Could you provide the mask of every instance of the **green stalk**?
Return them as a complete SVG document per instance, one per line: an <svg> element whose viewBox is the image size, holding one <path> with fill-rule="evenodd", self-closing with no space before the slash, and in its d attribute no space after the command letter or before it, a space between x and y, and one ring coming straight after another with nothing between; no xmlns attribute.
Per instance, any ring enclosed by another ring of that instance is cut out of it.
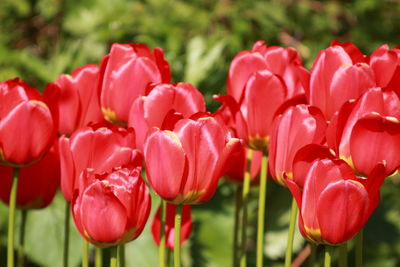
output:
<svg viewBox="0 0 400 267"><path fill-rule="evenodd" d="M347 267L347 241L339 246L339 261L338 266L341 267Z"/></svg>
<svg viewBox="0 0 400 267"><path fill-rule="evenodd" d="M9 202L9 209L8 230L7 251L7 267L14 267L14 227L15 217L16 201L18 184L19 168L14 168L13 173L12 183Z"/></svg>
<svg viewBox="0 0 400 267"><path fill-rule="evenodd" d="M324 263L324 267L330 267L331 265L333 251L333 247L328 245L325 245L325 254Z"/></svg>
<svg viewBox="0 0 400 267"><path fill-rule="evenodd" d="M160 219L160 236L159 255L159 266L161 267L165 267L166 265L166 256L165 258L166 243L165 228L166 222L167 204L165 200L161 199Z"/></svg>
<svg viewBox="0 0 400 267"><path fill-rule="evenodd" d="M265 206L267 186L267 176L268 160L267 155L264 151L262 158L262 161L260 179L259 204L258 202L258 217L257 240L257 251L256 266L258 267L262 267L263 265L263 250L264 228Z"/></svg>
<svg viewBox="0 0 400 267"><path fill-rule="evenodd" d="M237 186L236 190L235 203L235 217L234 226L233 247L232 255L233 259L233 267L237 267L238 265L238 256L237 254L239 246L239 237L240 217L240 211L242 204L242 186Z"/></svg>
<svg viewBox="0 0 400 267"><path fill-rule="evenodd" d="M297 204L294 198L292 198L292 202L290 218L289 230L288 233L287 246L285 258L285 267L290 267L291 265L292 258L293 244L295 228L297 213L298 207L297 209Z"/></svg>
<svg viewBox="0 0 400 267"><path fill-rule="evenodd" d="M69 253L69 230L70 212L70 203L68 202L66 202L65 208L65 212L64 231L64 238L63 257L63 267L68 267Z"/></svg>
<svg viewBox="0 0 400 267"><path fill-rule="evenodd" d="M176 205L176 210L174 226L174 267L180 267L180 253L181 249L180 244L181 234L182 206L183 205Z"/></svg>
<svg viewBox="0 0 400 267"><path fill-rule="evenodd" d="M118 250L118 246L113 246L115 247L111 247L110 252L111 253L110 256L110 267L117 267Z"/></svg>
<svg viewBox="0 0 400 267"><path fill-rule="evenodd" d="M118 249L119 253L119 261L120 265L118 266L122 267L125 267L125 261L126 263L125 256L125 244L121 244Z"/></svg>
<svg viewBox="0 0 400 267"><path fill-rule="evenodd" d="M22 210L21 215L20 233L19 237L18 252L18 257L17 266L19 267L23 267L25 266L24 261L24 252L25 234L26 224L27 214L27 210Z"/></svg>
<svg viewBox="0 0 400 267"><path fill-rule="evenodd" d="M355 238L355 266L358 267L362 267L363 265L363 257L362 253L363 249L363 229L361 229Z"/></svg>
<svg viewBox="0 0 400 267"><path fill-rule="evenodd" d="M315 265L316 260L317 256L317 246L313 243L309 243L311 252L310 253L308 264L309 267L314 267Z"/></svg>
<svg viewBox="0 0 400 267"><path fill-rule="evenodd" d="M89 267L89 243L84 239L83 238L82 251L82 267Z"/></svg>
<svg viewBox="0 0 400 267"><path fill-rule="evenodd" d="M96 247L95 250L95 267L102 267L102 249L98 247Z"/></svg>
<svg viewBox="0 0 400 267"><path fill-rule="evenodd" d="M247 226L247 214L248 212L247 207L250 189L250 172L253 150L249 148L247 154L246 169L244 177L243 185L242 200L242 211L243 209L242 218L242 227L241 236L242 240L241 241L240 262L240 266L242 267L246 267L247 263L246 262L246 246L247 236L246 232Z"/></svg>

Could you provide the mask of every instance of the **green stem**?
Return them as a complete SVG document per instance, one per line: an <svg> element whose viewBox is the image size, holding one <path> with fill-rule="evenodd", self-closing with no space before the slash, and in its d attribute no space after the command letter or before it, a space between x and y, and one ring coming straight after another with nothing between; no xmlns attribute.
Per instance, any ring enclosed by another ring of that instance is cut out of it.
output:
<svg viewBox="0 0 400 267"><path fill-rule="evenodd" d="M95 267L102 267L102 249L98 247L96 247L95 250Z"/></svg>
<svg viewBox="0 0 400 267"><path fill-rule="evenodd" d="M83 238L82 249L82 267L89 267L89 243L84 239Z"/></svg>
<svg viewBox="0 0 400 267"><path fill-rule="evenodd" d="M339 261L338 266L341 267L347 267L347 241L339 246Z"/></svg>
<svg viewBox="0 0 400 267"><path fill-rule="evenodd" d="M181 250L180 245L181 233L182 205L176 205L176 210L174 226L174 267L180 267L180 252Z"/></svg>
<svg viewBox="0 0 400 267"><path fill-rule="evenodd" d="M257 240L257 253L256 266L258 267L262 267L263 265L263 246L264 232L265 206L267 186L267 176L268 160L267 155L264 151L262 158L262 161L260 179L259 204L258 202L258 217Z"/></svg>
<svg viewBox="0 0 400 267"><path fill-rule="evenodd" d="M233 267L237 267L238 265L238 256L237 254L239 246L239 237L240 217L240 211L242 204L242 186L237 186L236 190L235 203L235 217L234 226L233 247L232 255L233 259Z"/></svg>
<svg viewBox="0 0 400 267"><path fill-rule="evenodd" d="M111 253L110 256L110 267L117 267L118 250L118 246L113 246L115 247L111 247L110 252Z"/></svg>
<svg viewBox="0 0 400 267"><path fill-rule="evenodd" d="M330 267L331 265L333 251L333 247L328 245L325 245L325 254L324 263L324 267Z"/></svg>
<svg viewBox="0 0 400 267"><path fill-rule="evenodd" d="M63 257L63 267L68 267L69 253L69 233L70 209L70 203L68 202L66 202L65 208L65 212L64 231L64 238Z"/></svg>
<svg viewBox="0 0 400 267"><path fill-rule="evenodd" d="M167 266L171 266L171 258L172 258L171 256L172 250L167 248L167 253L166 258Z"/></svg>
<svg viewBox="0 0 400 267"><path fill-rule="evenodd" d="M358 267L362 267L363 265L363 257L362 253L363 249L363 229L361 229L355 238L355 266Z"/></svg>
<svg viewBox="0 0 400 267"><path fill-rule="evenodd" d="M311 251L310 254L308 264L309 267L314 267L315 265L316 260L317 256L317 246L313 243L309 243Z"/></svg>
<svg viewBox="0 0 400 267"><path fill-rule="evenodd" d="M27 214L27 210L22 210L21 215L20 233L19 237L18 252L18 257L17 266L20 267L24 267L24 252L25 234L26 224Z"/></svg>
<svg viewBox="0 0 400 267"><path fill-rule="evenodd" d="M161 199L160 219L160 236L159 255L159 266L161 267L165 267L166 265L165 251L166 249L166 241L165 230L166 220L167 204L165 200Z"/></svg>
<svg viewBox="0 0 400 267"><path fill-rule="evenodd" d="M292 258L293 244L295 228L297 213L298 207L297 209L297 204L294 198L292 198L291 212L290 217L289 229L288 234L287 245L285 259L285 267L290 267L291 265Z"/></svg>
<svg viewBox="0 0 400 267"><path fill-rule="evenodd" d="M244 177L243 185L242 200L242 211L243 209L242 216L241 242L240 261L240 266L242 267L246 267L246 246L247 236L246 232L247 226L247 212L248 214L247 205L249 196L250 188L250 170L253 151L253 150L249 148L247 154L246 169Z"/></svg>
<svg viewBox="0 0 400 267"><path fill-rule="evenodd" d="M15 214L16 204L17 190L18 184L19 168L14 168L12 182L10 195L9 202L9 212L8 227L7 260L7 267L14 267L14 230Z"/></svg>
<svg viewBox="0 0 400 267"><path fill-rule="evenodd" d="M120 265L118 266L122 267L125 267L125 261L126 263L125 256L125 244L121 244L118 249L119 253L119 261Z"/></svg>

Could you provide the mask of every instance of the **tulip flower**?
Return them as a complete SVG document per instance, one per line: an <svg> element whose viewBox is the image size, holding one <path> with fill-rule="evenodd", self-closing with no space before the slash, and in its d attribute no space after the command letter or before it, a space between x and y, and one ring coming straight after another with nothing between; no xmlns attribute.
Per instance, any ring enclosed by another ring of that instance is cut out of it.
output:
<svg viewBox="0 0 400 267"><path fill-rule="evenodd" d="M293 179L293 162L296 152L302 147L308 144L322 144L325 140L326 121L321 111L315 107L303 105L299 105L289 108L281 115L275 118L271 133L271 139L269 154L269 170L273 179L282 185L286 186L285 178Z"/></svg>
<svg viewBox="0 0 400 267"><path fill-rule="evenodd" d="M397 47L390 50L386 43L375 50L370 57L369 63L375 74L377 86L387 89L394 90L399 94L400 78L400 49Z"/></svg>
<svg viewBox="0 0 400 267"><path fill-rule="evenodd" d="M176 206L167 202L166 217L165 231L166 241L166 247L170 249L174 249L174 222L176 210ZM182 209L181 237L181 245L188 239L191 233L192 229L191 206L189 205L184 205ZM153 238L154 242L158 245L160 245L160 221L161 207L159 207L153 220L151 227L151 231Z"/></svg>
<svg viewBox="0 0 400 267"><path fill-rule="evenodd" d="M48 107L43 101L42 95L36 90L17 78L12 80L5 81L0 83L0 161L4 164L15 166L21 166L33 163L46 153L53 143L55 136L55 129L52 116Z"/></svg>
<svg viewBox="0 0 400 267"><path fill-rule="evenodd" d="M332 120L327 130L327 141L329 146L335 151L338 156L344 160L359 173L368 176L376 164L385 162L387 170L386 174L388 175L395 171L400 163L399 140L399 136L400 98L392 91L387 91L383 92L380 88L372 88L365 93L356 101L352 101L345 103L340 111Z"/></svg>
<svg viewBox="0 0 400 267"><path fill-rule="evenodd" d="M95 245L101 248L119 245L133 240L139 236L143 229L147 221L149 215L151 204L151 199L148 188L140 175L141 171L141 166L130 165L125 167L119 167L101 174L95 174L93 169L87 169L82 172L80 178L80 183L76 194L71 204L74 220L78 230L85 239Z"/></svg>
<svg viewBox="0 0 400 267"><path fill-rule="evenodd" d="M218 184L218 180L228 168L227 161L231 153L239 148L240 143L238 139L230 137L228 130L217 122L217 120L212 117L201 116L196 119L181 119L175 126L174 131L162 130L155 128L150 132L144 146L144 155L148 181L155 192L162 198L174 204L195 204L208 201L214 193Z"/></svg>
<svg viewBox="0 0 400 267"><path fill-rule="evenodd" d="M78 130L69 138L61 136L59 144L61 167L61 187L63 195L68 202L71 202L74 190L78 188L78 180L82 172L87 168L91 168L96 174L111 170L116 167L133 163L141 162L141 157L135 148L135 136L134 131L131 127L127 130L118 126L108 126L105 124L98 124L90 126L84 127Z"/></svg>
<svg viewBox="0 0 400 267"><path fill-rule="evenodd" d="M359 63L353 64L353 60L342 46L332 46L324 50L320 51L314 63L311 71L310 86L309 92L306 92L311 105L320 108L327 120L330 121L332 117L341 107L348 100L357 98L368 89L376 86L375 77L372 69L366 63Z"/></svg>
<svg viewBox="0 0 400 267"><path fill-rule="evenodd" d="M356 177L351 168L343 160L321 159L317 159L311 163L305 181L303 189L298 186L294 180L286 179L287 186L295 198L299 208L299 228L302 235L307 239L317 244L340 244L352 238L356 233L362 229L368 219L379 203L379 189L383 182L385 177L385 166L378 163L367 179Z"/></svg>
<svg viewBox="0 0 400 267"><path fill-rule="evenodd" d="M111 48L110 53L103 58L100 68L100 84L101 92L100 99L102 112L107 120L114 123L127 124L129 115L129 111L133 102L139 97L148 93L147 90L150 83L169 83L171 78L169 66L164 58L163 51L159 48L155 48L153 53L147 46L140 44L122 44L114 43Z"/></svg>
<svg viewBox="0 0 400 267"><path fill-rule="evenodd" d="M166 121L166 116L172 111L181 114L183 118L188 118L192 115L198 112L205 112L205 102L203 97L199 91L193 86L187 83L179 83L175 84L159 84L154 87L147 96L143 96L137 99L131 107L128 125L134 128L136 133L136 144L139 149L143 149L143 144L148 130L153 127L164 128L163 122Z"/></svg>
<svg viewBox="0 0 400 267"><path fill-rule="evenodd" d="M16 202L17 208L22 209L39 209L47 207L51 203L60 184L60 166L58 148L58 142L55 142L49 151L37 162L31 165L20 168ZM0 199L8 205L9 201L13 172L13 168L9 166L0 165Z"/></svg>
<svg viewBox="0 0 400 267"><path fill-rule="evenodd" d="M59 133L69 136L76 130L91 123L96 123L104 121L103 115L100 108L98 91L99 67L95 65L85 65L74 70L71 75L62 74L57 80L56 82L48 84L44 92L44 96L47 102L51 103L50 108L54 114L58 117L58 123L57 128Z"/></svg>

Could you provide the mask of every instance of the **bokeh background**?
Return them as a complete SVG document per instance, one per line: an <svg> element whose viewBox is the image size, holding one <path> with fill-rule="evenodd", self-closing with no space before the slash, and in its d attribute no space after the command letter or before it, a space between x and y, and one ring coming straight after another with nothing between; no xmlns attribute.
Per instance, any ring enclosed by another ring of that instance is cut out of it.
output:
<svg viewBox="0 0 400 267"><path fill-rule="evenodd" d="M135 42L163 48L167 59L171 65L174 82L183 81L194 83L205 96L209 109L214 110L218 105L212 101L212 94L225 92L225 83L230 60L241 50L250 49L256 40L265 40L268 45L292 46L299 51L306 67L310 68L319 50L327 47L333 39L354 42L365 54L369 54L380 45L386 43L393 47L400 42L400 0L394 0L319 1L309 0L274 0L270 1L232 0L137 0L0 0L0 80L20 77L41 91L47 82L55 80L60 73L68 73L78 66L89 63L98 64L102 56L107 53L112 42ZM232 185L222 182L214 199L203 205L193 207L194 226L191 240L183 245L184 266L225 267L231 264L231 249L233 221L234 189ZM382 189L382 202L365 228L365 266L400 266L400 179L396 176L387 180ZM61 266L64 202L59 193L53 204L46 210L29 212L26 241L26 250L30 266ZM270 182L268 190L266 228L267 243L265 249L267 266L281 266L283 261L291 198L287 190ZM140 238L127 246L128 266L157 267L157 251L147 227ZM0 203L0 266L5 266L5 250L7 222L7 207ZM70 266L78 266L80 259L81 238L73 229L71 245ZM250 203L250 234L254 235L256 224L256 200ZM295 242L295 254L304 253L305 242L298 236ZM250 241L248 245L250 252L250 266L255 245ZM153 214L159 199L153 198ZM350 242L350 263L351 267L353 248ZM253 196L257 196L257 189L252 189Z"/></svg>

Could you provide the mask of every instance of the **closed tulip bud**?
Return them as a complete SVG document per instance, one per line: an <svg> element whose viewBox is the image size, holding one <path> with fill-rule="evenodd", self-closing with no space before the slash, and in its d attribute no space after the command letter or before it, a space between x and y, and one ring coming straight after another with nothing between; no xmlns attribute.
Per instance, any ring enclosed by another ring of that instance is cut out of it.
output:
<svg viewBox="0 0 400 267"><path fill-rule="evenodd" d="M86 65L74 70L71 75L62 74L57 80L56 82L48 84L44 92L44 96L46 101L53 104L49 107L58 118L58 122L57 129L60 134L70 135L79 128L87 125L90 123L96 123L104 121L103 115L100 109L98 88L99 72L99 67L95 65Z"/></svg>
<svg viewBox="0 0 400 267"><path fill-rule="evenodd" d="M144 148L144 152L147 175L150 184L154 191L162 198L174 204L195 204L207 201L211 198L217 187L219 179L227 169L227 160L232 152L239 148L240 142L238 139L230 137L228 130L217 122L213 117L207 117L199 116L196 120L192 119L185 119L178 121L173 131L156 129L151 130L145 143Z"/></svg>
<svg viewBox="0 0 400 267"><path fill-rule="evenodd" d="M135 136L134 131L131 127L127 130L118 126L108 126L105 124L98 124L90 126L84 127L78 130L69 138L61 136L59 144L61 167L61 187L63 195L69 203L72 199L74 190L78 188L78 179L84 169L91 168L96 173L101 173L106 171L110 171L115 167L133 163L140 165L142 161L142 157L135 148Z"/></svg>
<svg viewBox="0 0 400 267"><path fill-rule="evenodd" d="M376 166L367 179L356 177L351 168L343 160L321 159L317 159L310 164L305 181L304 186L302 189L296 184L294 180L286 179L287 185L294 197L299 208L299 228L302 235L307 239L317 244L331 244L335 245L345 242L350 239L363 228L368 219L377 206L380 198L379 189L382 184L385 177L385 167L380 164Z"/></svg>
<svg viewBox="0 0 400 267"><path fill-rule="evenodd" d="M293 161L297 151L304 146L308 144L322 144L325 140L325 131L327 126L323 114L318 108L304 105L298 105L293 107L288 108L283 114L278 116L274 121L271 133L271 139L269 155L269 170L274 180L280 184L286 186L285 178L293 179Z"/></svg>
<svg viewBox="0 0 400 267"><path fill-rule="evenodd" d="M155 83L169 83L171 78L168 62L165 61L163 51L159 48L155 48L153 53L147 46L140 44L122 44L114 43L111 48L110 53L103 58L100 68L100 84L101 92L100 99L102 112L107 120L111 122L126 125L128 121L129 111L133 102L139 97L147 94L148 84Z"/></svg>
<svg viewBox="0 0 400 267"><path fill-rule="evenodd" d="M174 249L174 222L176 210L176 206L173 204L167 203L166 216L165 232L166 242L166 247L170 249ZM191 233L192 229L191 206L189 205L184 205L182 209L181 234L180 239L181 237L181 245L188 239ZM154 242L158 245L160 245L160 225L161 217L160 219L161 212L161 208L159 207L153 220L151 227L151 231L153 238Z"/></svg>
<svg viewBox="0 0 400 267"><path fill-rule="evenodd" d="M129 121L128 125L134 128L136 133L136 143L139 149L143 150L143 144L148 130L153 127L162 128L167 115L172 111L181 114L183 118L187 118L196 113L205 111L205 104L204 99L200 92L193 86L187 83L178 83L176 84L159 84L154 87L147 96L143 96L139 98L134 102L130 111Z"/></svg>
<svg viewBox="0 0 400 267"><path fill-rule="evenodd" d="M49 149L53 142L55 137L55 129L52 116L48 107L43 101L42 95L35 89L29 86L24 82L17 79L0 82L0 159L2 163L14 166L22 166L38 160Z"/></svg>
<svg viewBox="0 0 400 267"><path fill-rule="evenodd" d="M75 223L79 231L84 238L93 244L101 248L124 244L138 237L142 231L147 221L151 206L151 199L148 188L140 175L141 171L141 167L135 166L127 166L113 169L102 174L94 174L92 169L84 170L81 174L80 183L72 203L72 211Z"/></svg>
<svg viewBox="0 0 400 267"><path fill-rule="evenodd" d="M37 162L29 166L21 167L19 172L17 193L16 204L18 209L39 209L44 208L51 203L60 184L60 166L58 148L58 142L56 141L49 151ZM5 165L0 165L0 197L3 202L8 204L10 195L13 172L13 168Z"/></svg>

